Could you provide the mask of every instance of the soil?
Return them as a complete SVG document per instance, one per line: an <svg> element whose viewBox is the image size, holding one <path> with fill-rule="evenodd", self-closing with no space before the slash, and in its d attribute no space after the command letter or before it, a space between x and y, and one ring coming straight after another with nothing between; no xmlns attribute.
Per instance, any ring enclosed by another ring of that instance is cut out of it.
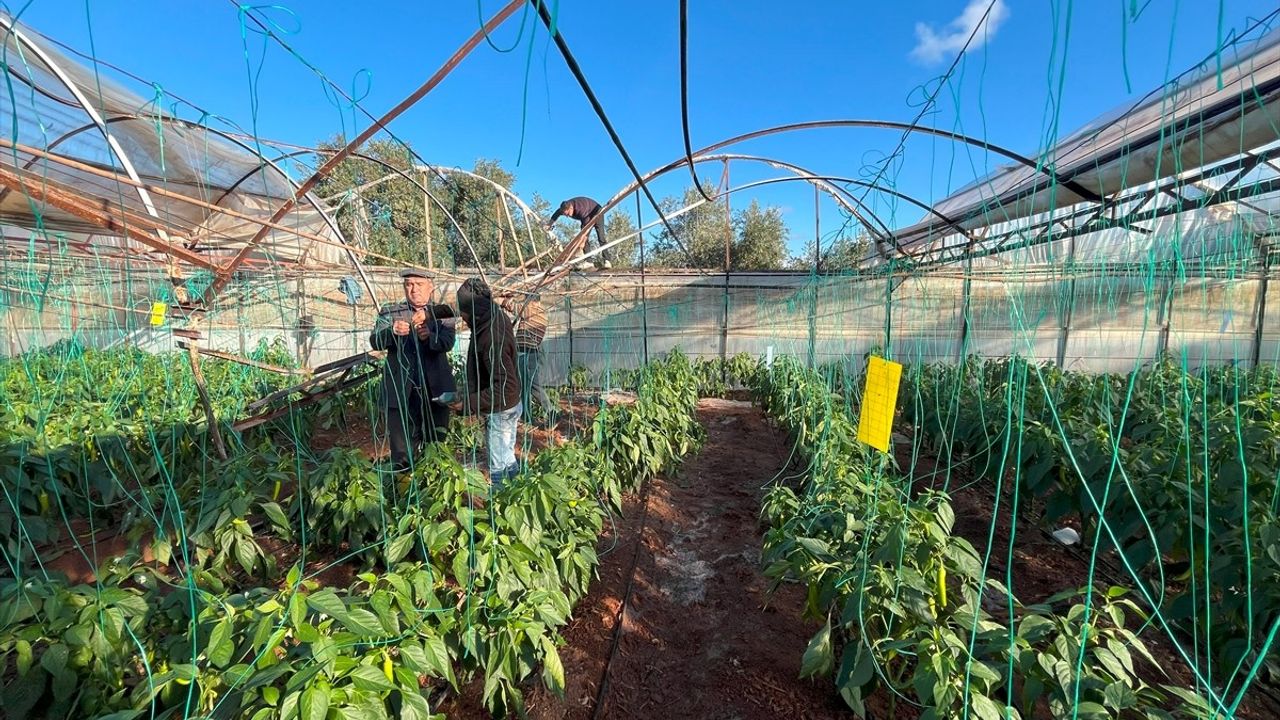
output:
<svg viewBox="0 0 1280 720"><path fill-rule="evenodd" d="M600 718L850 718L830 679L799 680L800 661L809 638L818 630L818 623L802 619L803 589L787 585L770 597L767 582L759 570L760 527L757 520L762 489L778 475L791 453L781 432L767 426L760 412L746 403L703 400L698 413L707 430L707 444L675 476L654 479L643 497L628 497L624 518L602 536L600 577L563 633L567 644L561 650L567 686L563 701L538 685L527 698L531 719L592 718L600 694ZM451 717L464 707L439 708ZM626 607L618 629L618 615L625 597Z"/></svg>

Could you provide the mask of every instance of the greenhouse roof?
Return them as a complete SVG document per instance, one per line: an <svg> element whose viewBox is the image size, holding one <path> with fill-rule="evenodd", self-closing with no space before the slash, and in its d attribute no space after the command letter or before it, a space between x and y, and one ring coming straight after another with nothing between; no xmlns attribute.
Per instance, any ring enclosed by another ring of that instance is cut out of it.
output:
<svg viewBox="0 0 1280 720"><path fill-rule="evenodd" d="M0 99L0 114L9 115L16 132L0 140L0 217L8 247L54 236L59 242L41 243L61 254L80 251L100 258L106 252L217 269L249 245L247 265L351 265L352 258L336 225L311 195L276 223L268 222L274 211L293 196L297 185L281 168L249 144L201 123L181 119L165 109L161 90L148 100L59 51L56 43L0 14L4 36L5 69L15 90ZM268 231L257 243L253 240L265 227Z"/></svg>
<svg viewBox="0 0 1280 720"><path fill-rule="evenodd" d="M953 193L933 208L955 224L948 225L936 215L893 234L896 253L928 264L954 261L974 254L988 256L1018 248L1028 260L1053 260L1067 250L1051 246L1075 238L1091 245L1090 257L1110 251L1126 257L1148 257L1154 252L1197 253L1214 238L1246 232L1259 237L1271 234L1280 186L1280 168L1271 161L1280 150L1276 137L1280 114L1274 103L1280 94L1280 30L1260 34L1246 33L1229 46L1233 56L1218 53L1130 105L1107 114L1076 131L1027 164L1009 164ZM1180 248L1168 248L1170 232L1181 239ZM962 228L979 238L977 244L957 230Z"/></svg>

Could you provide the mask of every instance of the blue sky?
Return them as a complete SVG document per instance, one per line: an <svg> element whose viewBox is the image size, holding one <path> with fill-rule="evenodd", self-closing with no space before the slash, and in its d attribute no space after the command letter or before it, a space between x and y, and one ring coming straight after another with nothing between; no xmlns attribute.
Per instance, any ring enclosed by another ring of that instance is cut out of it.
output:
<svg viewBox="0 0 1280 720"><path fill-rule="evenodd" d="M985 9L989 0L770 3L693 0L690 4L690 122L694 148L737 134L781 123L838 118L913 120L925 92L948 67L966 34L963 19ZM1222 36L1275 9L1264 0L998 0L993 17L957 69L925 123L974 135L1028 154L1166 80L1212 52ZM269 138L308 145L366 121L335 105L318 78L295 57L243 27L236 4L214 0L36 0L8 3L6 8L46 35L101 57ZM583 193L604 201L630 181L629 173L555 49L530 15L522 33L520 16L507 21L492 37L502 52L482 44L443 84L391 126L432 163L470 167L478 157L499 159L518 176L516 192L556 200ZM298 53L378 116L414 90L501 4L493 0L351 3L332 0L287 0L260 10L276 21ZM636 3L560 0L556 9L563 34L642 173L681 156L677 0ZM829 175L861 177L897 145L901 133L882 130L825 130L752 141L737 151L778 157ZM908 140L901 161L885 175L898 189L928 201L939 199L996 164L992 158L947 142L921 137ZM732 198L737 207L756 199L783 207L796 250L814 235L814 197L810 187L791 182ZM876 210L892 225L910 224L920 213L881 201ZM734 165L733 184L779 175L777 171ZM819 213L824 236L841 225L833 204L823 199ZM674 174L653 188L658 195L679 193L688 174Z"/></svg>

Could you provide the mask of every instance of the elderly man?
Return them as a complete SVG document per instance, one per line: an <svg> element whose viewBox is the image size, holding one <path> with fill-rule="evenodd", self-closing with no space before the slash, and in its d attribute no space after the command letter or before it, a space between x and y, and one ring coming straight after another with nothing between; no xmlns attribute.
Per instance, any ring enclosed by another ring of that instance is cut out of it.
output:
<svg viewBox="0 0 1280 720"><path fill-rule="evenodd" d="M373 349L387 351L383 377L381 403L387 423L393 471L400 472L410 470L423 442L441 442L447 433L450 414L449 403L456 392L456 384L447 354L455 344L454 315L450 306L431 303L434 286L431 276L424 270L411 269L401 272L406 301L382 307L369 342Z"/></svg>
<svg viewBox="0 0 1280 720"><path fill-rule="evenodd" d="M511 322L494 302L490 288L479 279L471 279L464 282L457 291L458 311L471 331L465 370L465 392L454 408L468 414L485 416L487 428L488 467L492 485L496 491L505 481L519 473L515 450L519 418L521 413L520 387L515 336Z"/></svg>

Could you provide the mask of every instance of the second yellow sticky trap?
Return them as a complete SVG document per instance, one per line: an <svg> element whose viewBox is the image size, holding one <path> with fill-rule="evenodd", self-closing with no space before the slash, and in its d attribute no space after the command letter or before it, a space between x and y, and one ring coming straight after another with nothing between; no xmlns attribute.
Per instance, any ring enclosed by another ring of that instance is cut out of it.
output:
<svg viewBox="0 0 1280 720"><path fill-rule="evenodd" d="M884 452L889 452L892 429L896 408L896 403L903 365L875 356L870 356L866 372L865 384L859 418L858 440Z"/></svg>

